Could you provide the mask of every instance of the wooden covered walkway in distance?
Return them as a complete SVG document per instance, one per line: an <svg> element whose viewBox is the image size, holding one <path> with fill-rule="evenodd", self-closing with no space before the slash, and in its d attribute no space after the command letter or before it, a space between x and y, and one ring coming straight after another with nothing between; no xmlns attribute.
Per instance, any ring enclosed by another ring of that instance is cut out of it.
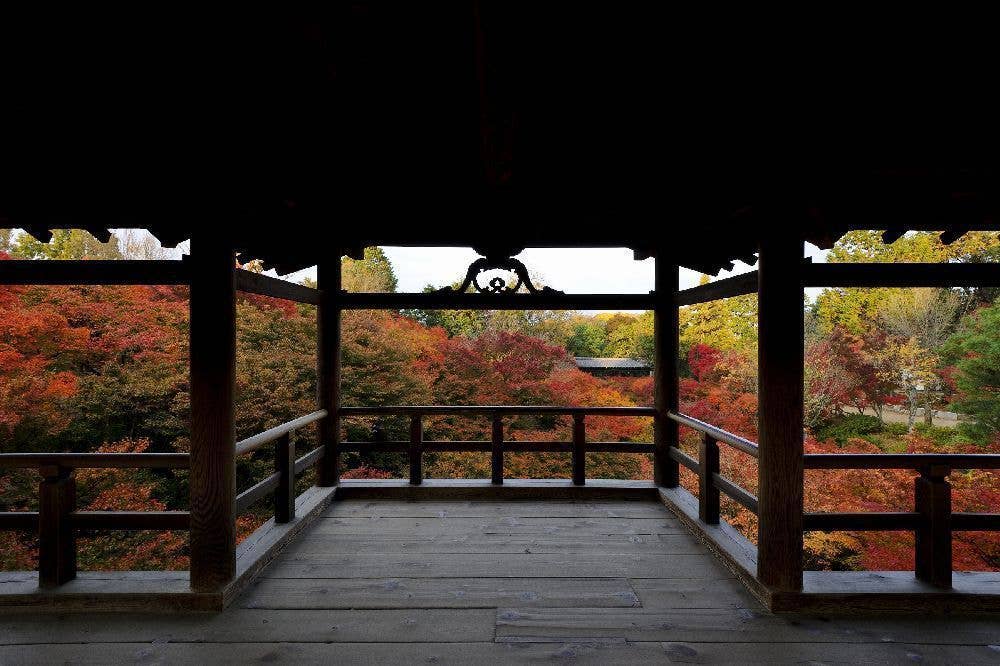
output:
<svg viewBox="0 0 1000 666"><path fill-rule="evenodd" d="M1000 656L1000 636L995 618L963 619L899 617L863 618L769 615L707 549L661 504L652 498L564 501L383 500L358 498L334 502L225 612L206 614L125 614L7 615L0 617L0 663L203 663L300 662L350 664L387 663L498 663L557 662L615 664L650 663L832 663L996 663Z"/></svg>

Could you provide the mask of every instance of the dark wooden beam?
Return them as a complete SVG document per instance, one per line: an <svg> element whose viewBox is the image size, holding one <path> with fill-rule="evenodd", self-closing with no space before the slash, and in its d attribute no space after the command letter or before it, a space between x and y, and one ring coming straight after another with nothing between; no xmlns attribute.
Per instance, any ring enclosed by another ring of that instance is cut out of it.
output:
<svg viewBox="0 0 1000 666"><path fill-rule="evenodd" d="M790 235L765 239L761 244L759 256L758 352L759 378L759 428L758 459L759 489L758 580L771 588L787 591L800 590L802 586L803 454L804 376L804 296L801 277L803 242Z"/></svg>
<svg viewBox="0 0 1000 666"><path fill-rule="evenodd" d="M931 287L944 288L964 286L977 287L991 287L1000 286L1000 264L990 263L825 263L821 264L808 264L803 267L803 287L869 288L884 287L906 288L911 287Z"/></svg>
<svg viewBox="0 0 1000 666"><path fill-rule="evenodd" d="M278 488L281 481L281 476L279 472L274 472L268 476L236 496L235 503L235 510L238 515L243 513L251 506L264 498Z"/></svg>
<svg viewBox="0 0 1000 666"><path fill-rule="evenodd" d="M726 278L680 291L678 295L678 302L681 307L725 298L757 293L757 272L755 271Z"/></svg>
<svg viewBox="0 0 1000 666"><path fill-rule="evenodd" d="M651 294L562 294L558 293L520 294L493 294L432 292L428 293L343 293L338 299L344 309L416 309L431 310L454 309L509 310L536 310L540 309L571 310L598 310L605 309L638 310L652 309L656 298Z"/></svg>
<svg viewBox="0 0 1000 666"><path fill-rule="evenodd" d="M192 239L192 278L190 302L191 465L190 478L190 565L191 585L194 591L216 591L225 586L235 575L235 439L234 416L235 381L235 255L231 244L223 239L208 234Z"/></svg>
<svg viewBox="0 0 1000 666"><path fill-rule="evenodd" d="M14 453L10 454L0 454L0 469L25 468L38 468L46 466L59 466L73 469L84 468L163 468L183 469L189 467L189 455L182 453Z"/></svg>
<svg viewBox="0 0 1000 666"><path fill-rule="evenodd" d="M712 477L714 485L722 492L730 498L743 506L756 515L759 513L759 503L757 498L744 489L718 473L714 473Z"/></svg>
<svg viewBox="0 0 1000 666"><path fill-rule="evenodd" d="M805 454L804 459L805 469L911 469L915 470L928 466L947 466L953 469L1000 469L1000 454L922 454Z"/></svg>
<svg viewBox="0 0 1000 666"><path fill-rule="evenodd" d="M386 406L340 407L337 412L342 416L403 415L421 414L432 415L490 415L497 413L505 415L526 414L551 414L566 415L581 414L603 416L635 416L656 417L656 409L648 407L596 407L505 405L500 406L482 405L406 405Z"/></svg>
<svg viewBox="0 0 1000 666"><path fill-rule="evenodd" d="M677 487L679 480L678 462L668 454L679 444L678 424L669 418L669 414L678 410L679 398L679 305L678 295L679 265L668 263L665 258L656 260L655 269L654 350L654 403L655 407L654 432L654 483L663 487Z"/></svg>
<svg viewBox="0 0 1000 666"><path fill-rule="evenodd" d="M328 411L329 416L319 423L319 442L325 451L317 466L317 485L324 487L336 485L339 481L339 450L341 417L339 412L341 375L341 261L338 255L317 264L317 275L321 298L317 312L317 398L318 408Z"/></svg>
<svg viewBox="0 0 1000 666"><path fill-rule="evenodd" d="M75 511L70 516L73 527L77 529L110 530L189 530L190 519L188 511Z"/></svg>
<svg viewBox="0 0 1000 666"><path fill-rule="evenodd" d="M35 285L168 285L189 284L191 271L189 262L185 260L9 260L0 262L0 284Z"/></svg>
<svg viewBox="0 0 1000 666"><path fill-rule="evenodd" d="M880 513L824 513L805 513L803 520L803 530L809 531L910 531L918 529L923 521L920 513L910 512Z"/></svg>
<svg viewBox="0 0 1000 666"><path fill-rule="evenodd" d="M238 291L245 292L303 303L316 305L320 303L321 295L318 290L299 284L270 276L240 269L236 271L236 287Z"/></svg>
<svg viewBox="0 0 1000 666"><path fill-rule="evenodd" d="M36 531L39 524L39 512L0 512L0 530L26 530Z"/></svg>
<svg viewBox="0 0 1000 666"><path fill-rule="evenodd" d="M38 540L38 555L39 587L46 588L58 586L76 577L76 545L71 516L76 507L76 483L71 469L53 466L40 469L43 479L39 485Z"/></svg>
<svg viewBox="0 0 1000 666"><path fill-rule="evenodd" d="M573 415L572 445L572 478L574 485L584 485L586 481L586 436L585 415L581 414Z"/></svg>

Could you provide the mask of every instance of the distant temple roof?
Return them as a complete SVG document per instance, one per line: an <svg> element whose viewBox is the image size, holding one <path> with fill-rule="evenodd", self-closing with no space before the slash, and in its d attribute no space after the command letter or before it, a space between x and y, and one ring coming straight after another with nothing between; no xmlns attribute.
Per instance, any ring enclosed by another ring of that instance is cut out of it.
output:
<svg viewBox="0 0 1000 666"><path fill-rule="evenodd" d="M578 367L582 369L648 369L652 366L640 359L624 358L574 357L574 359Z"/></svg>

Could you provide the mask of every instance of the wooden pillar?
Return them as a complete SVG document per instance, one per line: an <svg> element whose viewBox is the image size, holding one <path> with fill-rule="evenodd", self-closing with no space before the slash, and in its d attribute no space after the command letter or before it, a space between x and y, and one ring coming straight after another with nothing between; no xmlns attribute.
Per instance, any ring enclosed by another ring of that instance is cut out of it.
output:
<svg viewBox="0 0 1000 666"><path fill-rule="evenodd" d="M946 478L951 470L945 466L934 465L921 469L921 474L915 481L915 497L916 511L922 515L922 527L915 532L915 574L918 579L937 587L952 588L952 541L951 518L951 488Z"/></svg>
<svg viewBox="0 0 1000 666"><path fill-rule="evenodd" d="M422 416L418 414L411 415L410 432L409 455L410 479L410 484L415 485L420 485L423 480L422 462L423 446L423 431Z"/></svg>
<svg viewBox="0 0 1000 666"><path fill-rule="evenodd" d="M759 498L758 580L775 589L793 591L802 588L803 464L804 334L804 295L801 277L803 242L793 234L784 235L776 231L761 242L759 256L758 354L759 358Z"/></svg>
<svg viewBox="0 0 1000 666"><path fill-rule="evenodd" d="M699 460L701 469L699 476L699 516L701 521L707 524L718 524L720 519L720 492L715 483L713 475L720 473L720 453L717 440L706 434L704 434L700 443Z"/></svg>
<svg viewBox="0 0 1000 666"><path fill-rule="evenodd" d="M491 482L498 485L503 484L503 477L504 473L503 466L503 424L501 415L495 412L492 416L491 450L492 448L491 465Z"/></svg>
<svg viewBox="0 0 1000 666"><path fill-rule="evenodd" d="M39 468L43 478L39 487L39 586L45 588L55 587L74 579L76 575L76 548L71 516L76 507L76 487L72 469L54 466Z"/></svg>
<svg viewBox="0 0 1000 666"><path fill-rule="evenodd" d="M196 591L214 591L225 585L235 575L235 441L234 418L235 372L235 258L232 246L220 236L208 235L193 237L191 254L192 278L190 294L190 364L191 408L190 497L190 563L191 586Z"/></svg>
<svg viewBox="0 0 1000 666"><path fill-rule="evenodd" d="M679 311L677 301L679 267L667 253L665 249L659 248L655 260L654 347L654 401L657 414L654 418L654 482L660 487L676 487L678 483L679 468L678 463L669 457L669 448L678 446L679 441L678 424L667 417L668 412L677 412L679 403L678 373L679 369Z"/></svg>
<svg viewBox="0 0 1000 666"><path fill-rule="evenodd" d="M278 486L274 494L274 517L275 523L287 523L295 519L295 476L294 472L295 460L295 444L288 433L274 441L275 470L280 476Z"/></svg>
<svg viewBox="0 0 1000 666"><path fill-rule="evenodd" d="M324 450L324 455L317 465L317 485L326 487L339 484L340 404L341 357L341 310L339 300L341 289L341 262L339 256L317 265L318 288L322 291L321 302L318 308L317 365L318 408L328 410L329 416L319 422L319 438Z"/></svg>
<svg viewBox="0 0 1000 666"><path fill-rule="evenodd" d="M573 426L572 473L573 484L581 486L585 484L586 476L586 446L585 415L581 413L573 414Z"/></svg>

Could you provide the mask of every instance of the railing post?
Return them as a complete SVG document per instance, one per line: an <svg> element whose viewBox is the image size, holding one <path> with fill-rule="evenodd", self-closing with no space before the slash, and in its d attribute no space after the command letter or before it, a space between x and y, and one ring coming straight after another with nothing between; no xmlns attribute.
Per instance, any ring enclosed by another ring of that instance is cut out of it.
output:
<svg viewBox="0 0 1000 666"><path fill-rule="evenodd" d="M72 469L54 466L39 468L43 478L39 486L39 586L46 588L57 586L76 578L76 548L71 518L76 502L76 486Z"/></svg>
<svg viewBox="0 0 1000 666"><path fill-rule="evenodd" d="M572 467L573 485L585 485L586 473L585 467L586 465L585 442L586 444L585 421L585 415L581 413L575 413L573 416L573 438Z"/></svg>
<svg viewBox="0 0 1000 666"><path fill-rule="evenodd" d="M677 423L667 417L668 412L678 412L679 378L679 310L677 300L679 267L667 254L666 248L659 246L655 260L654 342L654 398L656 413L654 420L654 481L658 486L673 488L679 484L679 464L669 456L669 449L679 445L679 431Z"/></svg>
<svg viewBox="0 0 1000 666"><path fill-rule="evenodd" d="M410 430L409 461L410 471L410 484L414 485L418 485L422 483L423 477L422 465L423 433L422 416L418 414L411 415Z"/></svg>
<svg viewBox="0 0 1000 666"><path fill-rule="evenodd" d="M339 482L340 417L338 410L340 404L341 356L341 312L340 305L341 283L341 258L337 256L317 264L317 286L321 291L320 304L317 312L318 324L317 347L318 408L328 410L328 416L320 421L318 429L320 443L324 448L324 455L317 465L317 486L333 486Z"/></svg>
<svg viewBox="0 0 1000 666"><path fill-rule="evenodd" d="M951 488L946 478L951 471L949 467L936 465L921 468L920 475L915 481L915 510L922 515L922 527L915 532L915 574L918 579L937 587L948 588L952 586Z"/></svg>
<svg viewBox="0 0 1000 666"><path fill-rule="evenodd" d="M492 454L491 461L492 483L498 485L503 483L503 436L504 438L502 416L498 413L494 413L492 417Z"/></svg>
<svg viewBox="0 0 1000 666"><path fill-rule="evenodd" d="M192 589L196 591L215 591L226 585L235 575L236 530L235 525L235 435L234 412L235 384L235 257L232 244L212 229L193 238L190 259L192 267L190 294L190 382L191 405L190 490L190 576Z"/></svg>
<svg viewBox="0 0 1000 666"><path fill-rule="evenodd" d="M286 523L295 519L295 477L294 472L295 446L290 434L286 434L274 441L275 469L280 476L278 486L274 494L274 509L275 523Z"/></svg>
<svg viewBox="0 0 1000 666"><path fill-rule="evenodd" d="M795 235L795 218L785 214L783 221L792 229L762 228L763 237L760 244L758 279L759 454L758 459L759 515L757 572L759 580L766 586L783 591L802 590L803 546L804 438L804 294L802 277L803 241Z"/></svg>
<svg viewBox="0 0 1000 666"><path fill-rule="evenodd" d="M715 485L713 475L720 473L720 455L718 442L706 433L701 439L699 451L700 474L699 479L699 516L701 521L707 524L718 524L720 519L720 491Z"/></svg>

